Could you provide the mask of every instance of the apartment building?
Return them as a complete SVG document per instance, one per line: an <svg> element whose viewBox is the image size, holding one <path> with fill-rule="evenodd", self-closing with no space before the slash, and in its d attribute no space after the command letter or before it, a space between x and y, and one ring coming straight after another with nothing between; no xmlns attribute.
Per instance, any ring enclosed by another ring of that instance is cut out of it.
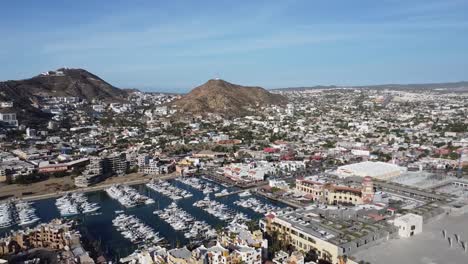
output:
<svg viewBox="0 0 468 264"><path fill-rule="evenodd" d="M314 251L318 258L328 261L334 264L339 263L346 256L348 256L360 250L395 236L397 232L396 228L392 225L379 222L378 223L362 222L357 220L351 221L345 221L329 218L324 219L310 209L304 209L291 212L280 212L267 215L264 219L260 220L260 225L263 231L271 234L276 233L279 240L291 245L297 250L305 252Z"/></svg>
<svg viewBox="0 0 468 264"><path fill-rule="evenodd" d="M48 224L42 224L33 229L31 229L24 231L21 230L14 233L9 237L0 241L0 255L10 254L13 250L20 250L30 248L46 248L56 250L61 250L66 247L70 247L72 243L79 241L79 238L73 230L71 224L58 219L56 219Z"/></svg>
<svg viewBox="0 0 468 264"><path fill-rule="evenodd" d="M90 159L89 163L86 167L86 168L81 175L75 178L75 186L80 187L87 187L103 179L104 177L104 163L102 159L97 157L94 157Z"/></svg>
<svg viewBox="0 0 468 264"><path fill-rule="evenodd" d="M128 164L127 162L125 153L121 153L119 154L113 154L108 156L104 158L104 172L119 175L123 175L127 173Z"/></svg>

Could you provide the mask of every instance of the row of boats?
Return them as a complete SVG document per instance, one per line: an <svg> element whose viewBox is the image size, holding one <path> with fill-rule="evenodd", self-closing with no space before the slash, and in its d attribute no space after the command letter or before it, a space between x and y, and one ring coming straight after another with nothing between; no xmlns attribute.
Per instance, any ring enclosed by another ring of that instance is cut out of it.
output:
<svg viewBox="0 0 468 264"><path fill-rule="evenodd" d="M123 206L128 208L133 207L144 204L152 204L156 202L153 199L141 194L133 188L125 185L114 185L104 191L112 198L118 201Z"/></svg>
<svg viewBox="0 0 468 264"><path fill-rule="evenodd" d="M193 196L193 194L188 191L179 188L171 184L167 181L160 181L162 180L154 181L154 180L146 184L147 187L172 199L173 200L179 200L185 198L189 198Z"/></svg>
<svg viewBox="0 0 468 264"><path fill-rule="evenodd" d="M281 208L270 204L266 204L257 199L253 197L246 199L241 199L237 201L234 202L234 204L244 208L247 208L261 214L265 214L272 211L277 211L281 209Z"/></svg>
<svg viewBox="0 0 468 264"><path fill-rule="evenodd" d="M97 211L101 208L97 203L93 203L89 202L86 196L82 193L69 193L57 199L55 203L62 217L77 215L78 214L85 213L83 214L92 213Z"/></svg>
<svg viewBox="0 0 468 264"><path fill-rule="evenodd" d="M158 210L154 212L157 216L169 224L173 229L177 231L184 232L184 236L188 239L202 241L217 237L215 229L211 228L205 221L196 221L194 217L187 212L177 206L176 202L172 202L168 207L163 210Z"/></svg>
<svg viewBox="0 0 468 264"><path fill-rule="evenodd" d="M156 232L150 227L143 223L143 222L133 215L120 214L111 221L113 225L121 234L123 236L134 244L144 247L153 246L162 243L164 239L160 237L158 232Z"/></svg>
<svg viewBox="0 0 468 264"><path fill-rule="evenodd" d="M208 195L205 198L194 203L193 206L200 208L206 212L210 214L223 221L227 222L235 220L239 222L244 222L250 220L245 214L228 208L226 205L214 200L211 200Z"/></svg>
<svg viewBox="0 0 468 264"><path fill-rule="evenodd" d="M39 221L41 219L36 215L36 211L30 202L23 201L17 200L19 201L11 201L0 204L0 228L7 228L17 224L21 226L31 225Z"/></svg>
<svg viewBox="0 0 468 264"><path fill-rule="evenodd" d="M199 191L203 192L203 194L209 194L214 192L218 192L220 191L220 187L212 183L203 181L198 178L190 177L192 178L177 178L176 180L193 188Z"/></svg>

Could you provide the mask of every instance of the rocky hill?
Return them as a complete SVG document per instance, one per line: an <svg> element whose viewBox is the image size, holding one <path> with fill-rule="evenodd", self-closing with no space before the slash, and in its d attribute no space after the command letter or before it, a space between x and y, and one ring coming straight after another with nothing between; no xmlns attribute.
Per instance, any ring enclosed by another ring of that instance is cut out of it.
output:
<svg viewBox="0 0 468 264"><path fill-rule="evenodd" d="M43 122L43 119L47 119L49 115L44 113L32 105L41 97L54 96L60 96L77 97L91 101L93 99L99 99L105 101L121 101L125 99L127 95L127 91L122 90L111 85L92 73L82 69L74 69L62 68L55 71L49 71L29 79L19 80L13 80L0 82L0 101L12 101L14 105L12 111L16 112L20 120L30 119L31 120L37 119L38 122Z"/></svg>
<svg viewBox="0 0 468 264"><path fill-rule="evenodd" d="M126 91L116 88L95 75L83 69L74 69L62 68L55 71L49 71L29 79L13 81L0 82L1 90L14 90L16 95L20 95L23 94L27 96L31 95L38 96L66 96L77 97L88 100L99 99L109 101L124 99L127 95Z"/></svg>
<svg viewBox="0 0 468 264"><path fill-rule="evenodd" d="M247 115L252 113L264 106L271 105L281 105L287 103L287 99L280 95L271 93L260 87L252 87L233 84L223 80L215 79L217 80L210 80L204 84L195 88L189 93L180 99L173 102L172 105L176 107L179 112L204 115L207 114L218 114L224 116L230 117Z"/></svg>

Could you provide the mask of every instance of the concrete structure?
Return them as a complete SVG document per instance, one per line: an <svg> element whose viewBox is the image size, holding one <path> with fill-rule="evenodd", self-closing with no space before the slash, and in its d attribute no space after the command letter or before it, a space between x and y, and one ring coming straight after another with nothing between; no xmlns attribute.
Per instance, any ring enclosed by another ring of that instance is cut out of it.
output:
<svg viewBox="0 0 468 264"><path fill-rule="evenodd" d="M348 177L355 176L364 177L369 176L375 179L384 180L388 180L392 178L400 176L402 172L406 171L406 168L400 167L396 165L388 163L382 162L376 162L366 161L358 163L346 165L338 167L337 172L338 176L343 177Z"/></svg>
<svg viewBox="0 0 468 264"><path fill-rule="evenodd" d="M371 247L367 250L360 251L350 255L354 257L358 262L362 260L371 263L385 264L404 263L457 263L467 263L468 253L461 242L457 242L455 235L459 237L459 241L467 241L468 235L468 228L466 228L468 221L468 214L464 214L459 216L448 215L440 219L428 223L424 225L424 232L412 237L409 239L394 239L381 244L377 244ZM452 246L448 243L448 238L452 238ZM442 230L446 230L446 236L442 235Z"/></svg>
<svg viewBox="0 0 468 264"><path fill-rule="evenodd" d="M408 238L414 235L422 232L423 218L422 216L410 213L409 213L394 219L394 224L398 229L398 233L400 237Z"/></svg>

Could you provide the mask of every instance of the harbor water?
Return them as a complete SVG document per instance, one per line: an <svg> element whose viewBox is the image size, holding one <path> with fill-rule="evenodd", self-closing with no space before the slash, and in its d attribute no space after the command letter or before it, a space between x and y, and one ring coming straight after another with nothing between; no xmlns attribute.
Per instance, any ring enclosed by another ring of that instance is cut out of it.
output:
<svg viewBox="0 0 468 264"><path fill-rule="evenodd" d="M80 222L80 228L87 231L93 238L105 254L112 259L117 259L131 254L138 247L121 235L112 224L112 221L117 215L116 211L122 210L126 214L135 216L159 233L168 243L168 248L178 247L186 245L191 242L186 239L183 232L176 231L167 223L153 213L155 210L164 209L173 202L170 198L152 190L144 185L131 186L136 189L141 193L155 200L155 204L144 205L131 208L125 208L116 200L109 197L105 191L99 191L85 194L90 202L98 203L101 207L96 213L76 215L68 218L75 219ZM227 223L193 205L194 202L201 200L206 196L200 191L185 184L174 180L169 180L171 184L192 193L193 197L177 200L176 202L179 207L187 212L197 220L202 220L206 222L214 228L226 227ZM55 218L61 218L60 214L55 204L56 198L39 200L32 203L41 222L45 223ZM264 216L250 209L233 204L241 198L236 194L216 198L212 192L210 198L226 205L231 209L244 213L253 220L258 220ZM280 207L284 207L284 205L266 199L262 197L255 196L255 198L266 204L271 204ZM21 228L16 226L6 229L0 229L0 235L4 236L12 230ZM220 186L222 190L226 188Z"/></svg>

